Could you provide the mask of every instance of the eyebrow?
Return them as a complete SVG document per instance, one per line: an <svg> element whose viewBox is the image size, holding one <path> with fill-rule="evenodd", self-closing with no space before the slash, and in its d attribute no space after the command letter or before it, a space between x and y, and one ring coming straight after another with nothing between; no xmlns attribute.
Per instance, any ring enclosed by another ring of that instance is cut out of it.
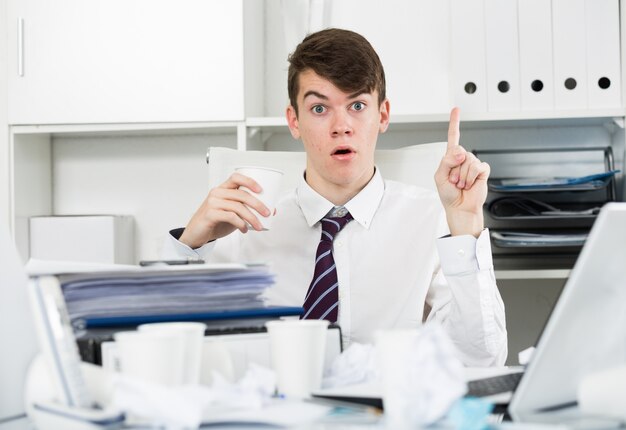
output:
<svg viewBox="0 0 626 430"><path fill-rule="evenodd" d="M313 90L309 90L304 94L303 99L303 100L310 96L314 96L324 100L328 100L328 97L318 92ZM355 99L365 94L371 94L363 91L359 91L357 92L349 95L348 98L351 99Z"/></svg>
<svg viewBox="0 0 626 430"><path fill-rule="evenodd" d="M304 95L303 100L310 96L314 96L324 100L328 100L328 97L322 94L312 90L308 90Z"/></svg>
<svg viewBox="0 0 626 430"><path fill-rule="evenodd" d="M370 94L372 94L364 91L359 91L357 92L352 94L347 97L350 99L355 99L363 95Z"/></svg>

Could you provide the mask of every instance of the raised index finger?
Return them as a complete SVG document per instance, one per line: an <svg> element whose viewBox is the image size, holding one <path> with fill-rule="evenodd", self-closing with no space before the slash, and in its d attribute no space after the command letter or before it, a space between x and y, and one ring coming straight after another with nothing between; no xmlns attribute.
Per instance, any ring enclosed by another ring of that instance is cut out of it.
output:
<svg viewBox="0 0 626 430"><path fill-rule="evenodd" d="M448 141L447 150L455 149L454 148L459 145L460 137L460 111L458 107L454 107L450 113L450 117L448 135Z"/></svg>

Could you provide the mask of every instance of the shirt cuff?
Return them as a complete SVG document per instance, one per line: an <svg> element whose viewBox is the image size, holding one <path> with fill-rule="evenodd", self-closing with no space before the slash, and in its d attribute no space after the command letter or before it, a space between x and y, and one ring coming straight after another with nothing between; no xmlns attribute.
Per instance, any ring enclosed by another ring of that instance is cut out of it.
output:
<svg viewBox="0 0 626 430"><path fill-rule="evenodd" d="M179 241L179 239L185 228L178 228L170 231L165 240L161 254L162 259L200 258L206 260L215 245L216 241L209 242L198 248L194 249Z"/></svg>
<svg viewBox="0 0 626 430"><path fill-rule="evenodd" d="M493 263L490 243L489 230L485 228L477 238L471 235L451 236L444 237L437 240L437 246L444 275L459 275L493 269Z"/></svg>

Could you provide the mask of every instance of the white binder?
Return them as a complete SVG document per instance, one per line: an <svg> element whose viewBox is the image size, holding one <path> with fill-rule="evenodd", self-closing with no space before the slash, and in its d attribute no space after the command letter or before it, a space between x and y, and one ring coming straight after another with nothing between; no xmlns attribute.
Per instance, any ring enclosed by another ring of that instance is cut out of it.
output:
<svg viewBox="0 0 626 430"><path fill-rule="evenodd" d="M486 45L487 102L489 111L515 111L520 109L519 53L518 48L518 0L484 0L485 31Z"/></svg>
<svg viewBox="0 0 626 430"><path fill-rule="evenodd" d="M587 65L585 5L586 0L552 0L552 12L554 71L555 93L555 109L587 109Z"/></svg>
<svg viewBox="0 0 626 430"><path fill-rule="evenodd" d="M483 0L451 0L451 30L452 92L455 104L464 111L487 112L487 97L486 78Z"/></svg>
<svg viewBox="0 0 626 430"><path fill-rule="evenodd" d="M554 106L554 87L553 72L551 14L551 2L544 0L524 0L519 2L518 7L520 69L521 97L521 110L551 110Z"/></svg>
<svg viewBox="0 0 626 430"><path fill-rule="evenodd" d="M620 45L619 10L618 0L586 0L587 59L588 89L588 99L589 109L621 107Z"/></svg>

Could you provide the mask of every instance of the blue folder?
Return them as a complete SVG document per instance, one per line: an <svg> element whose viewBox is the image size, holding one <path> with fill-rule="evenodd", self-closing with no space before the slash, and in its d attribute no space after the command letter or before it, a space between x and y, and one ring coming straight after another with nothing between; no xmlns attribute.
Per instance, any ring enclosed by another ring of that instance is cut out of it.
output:
<svg viewBox="0 0 626 430"><path fill-rule="evenodd" d="M120 316L96 317L90 317L80 318L72 322L77 329L129 326L134 326L146 323L183 321L202 321L243 319L252 318L275 318L283 316L297 316L301 315L303 311L303 307L269 307L217 311L181 314L130 315Z"/></svg>

